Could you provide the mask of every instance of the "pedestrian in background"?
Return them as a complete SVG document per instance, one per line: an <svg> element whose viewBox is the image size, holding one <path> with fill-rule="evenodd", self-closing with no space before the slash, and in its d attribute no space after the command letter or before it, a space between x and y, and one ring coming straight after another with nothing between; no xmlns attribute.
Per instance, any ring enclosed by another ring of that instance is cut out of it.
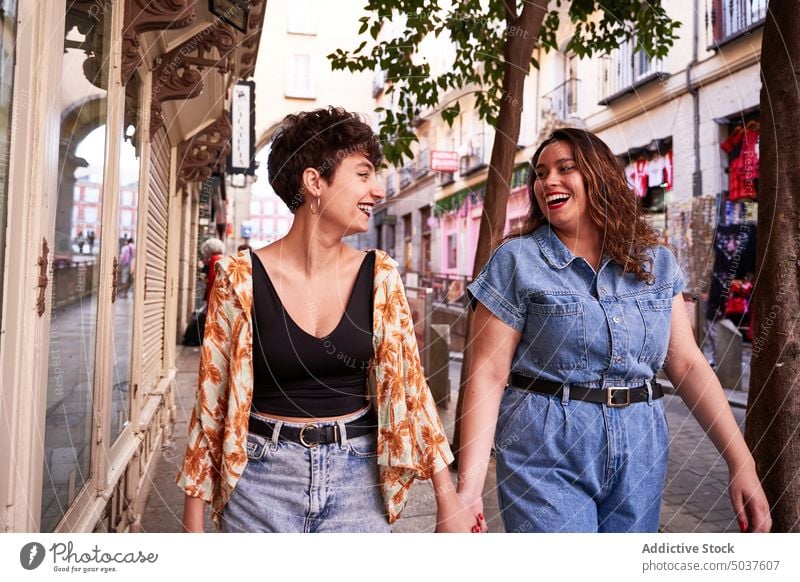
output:
<svg viewBox="0 0 800 582"><path fill-rule="evenodd" d="M196 405L191 418L186 456L178 482L186 493L184 521L186 531L202 531L204 502L212 503L216 523L224 532L387 532L402 510L414 478L432 479L437 507L437 528L441 531L469 529L477 525L458 498L447 467L453 458L421 368L410 312L396 264L384 251L361 252L343 243L343 237L367 231L372 209L385 195L376 173L382 158L379 144L368 125L344 109L328 108L288 116L272 143L268 166L270 184L296 216L287 236L257 251L246 251L219 261L208 312ZM368 398L368 373L374 372L377 397Z"/></svg>
<svg viewBox="0 0 800 582"><path fill-rule="evenodd" d="M647 222L616 157L601 139L581 129L560 129L542 143L533 156L529 183L531 211L520 233L503 242L468 289L476 307L471 336L472 356L463 409L458 490L475 515L482 512L481 494L494 435L499 503L506 532L657 532L668 456L669 435L657 373L664 363L667 377L723 456L730 470L729 493L742 531L770 531L771 523L768 504L756 473L755 464L731 412L719 382L694 341L682 295L684 280L674 257Z"/></svg>
<svg viewBox="0 0 800 582"><path fill-rule="evenodd" d="M201 257L204 264L202 270L205 282L205 299L207 306L210 299L210 294L213 287L216 276L215 263L224 257L224 243L219 238L211 237L206 240L201 246Z"/></svg>
<svg viewBox="0 0 800 582"><path fill-rule="evenodd" d="M136 249L133 238L127 238L124 243L120 251L119 258L119 285L118 296L127 298L131 287L134 274L134 270Z"/></svg>

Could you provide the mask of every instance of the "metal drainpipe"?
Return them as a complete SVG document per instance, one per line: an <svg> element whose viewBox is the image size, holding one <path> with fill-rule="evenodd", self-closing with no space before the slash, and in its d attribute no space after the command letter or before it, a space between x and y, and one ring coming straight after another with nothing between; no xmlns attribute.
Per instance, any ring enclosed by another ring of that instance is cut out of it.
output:
<svg viewBox="0 0 800 582"><path fill-rule="evenodd" d="M686 68L686 77L687 91L692 95L693 105L693 128L694 172L692 177L693 189L692 193L694 198L701 196L703 188L700 154L700 106L698 89L692 86L691 72L698 62L699 43L700 0L693 0L693 29L692 60ZM704 331L705 318L704 305L701 296L695 292L695 338L698 345L702 342ZM693 256L697 252L695 243L693 250ZM696 265L701 262L694 260Z"/></svg>

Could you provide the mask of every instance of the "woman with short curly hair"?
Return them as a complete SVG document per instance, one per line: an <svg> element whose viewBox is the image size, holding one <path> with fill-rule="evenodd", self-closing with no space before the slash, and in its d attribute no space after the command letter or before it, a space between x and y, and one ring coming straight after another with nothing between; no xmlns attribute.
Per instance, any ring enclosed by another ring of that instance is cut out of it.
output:
<svg viewBox="0 0 800 582"><path fill-rule="evenodd" d="M269 183L296 216L287 236L255 252L246 251L219 261L217 283L212 291L201 360L200 383L179 483L186 493L184 520L186 531L202 531L204 502L211 503L216 524L225 532L386 532L399 516L414 478L432 479L437 503L437 528L441 531L468 529L476 525L456 494L447 467L453 459L421 368L410 312L395 262L383 251L362 252L344 244L343 237L366 231L375 203L385 196L376 174L382 159L380 147L370 128L358 116L336 107L289 115L272 142L268 165ZM368 375L373 374L377 393L369 397Z"/></svg>
<svg viewBox="0 0 800 582"><path fill-rule="evenodd" d="M606 144L588 131L560 128L534 152L529 183L531 210L525 226L500 245L469 289L476 308L471 336L472 354L463 408L458 492L476 515L482 511L481 492L494 436L499 502L506 532L648 532L657 530L667 464L669 436L657 371L665 364L666 374L725 459L730 470L729 492L742 531L770 531L769 508L750 455L719 383L695 343L682 296L684 281L673 253L663 245L643 215L639 202L627 183L621 165Z"/></svg>

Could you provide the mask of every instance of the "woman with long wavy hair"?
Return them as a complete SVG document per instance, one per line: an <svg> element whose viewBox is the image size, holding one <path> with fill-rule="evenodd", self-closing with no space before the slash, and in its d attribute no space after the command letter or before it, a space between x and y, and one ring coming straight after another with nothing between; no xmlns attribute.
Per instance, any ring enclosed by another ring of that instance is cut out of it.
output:
<svg viewBox="0 0 800 582"><path fill-rule="evenodd" d="M463 410L458 491L475 516L482 513L481 493L493 443L496 453L498 492L503 523L508 532L648 532L657 530L668 457L669 434L664 412L663 389L655 378L661 367L724 458L730 470L729 494L742 531L769 531L771 524L768 505L748 450L717 379L695 343L682 296L685 283L675 258L644 218L638 199L628 185L621 165L606 144L588 131L566 128L555 131L534 153L529 183L531 211L523 228L500 245L469 289L476 310L471 334L472 354Z"/></svg>

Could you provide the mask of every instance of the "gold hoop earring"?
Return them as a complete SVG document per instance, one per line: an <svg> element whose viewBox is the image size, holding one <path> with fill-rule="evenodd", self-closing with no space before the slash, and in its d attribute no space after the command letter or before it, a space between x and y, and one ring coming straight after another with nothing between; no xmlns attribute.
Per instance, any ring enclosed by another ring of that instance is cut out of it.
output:
<svg viewBox="0 0 800 582"><path fill-rule="evenodd" d="M313 196L310 202L309 203L309 209L312 215L317 215L319 211L320 199L319 197ZM314 201L316 201L316 210L314 207Z"/></svg>

